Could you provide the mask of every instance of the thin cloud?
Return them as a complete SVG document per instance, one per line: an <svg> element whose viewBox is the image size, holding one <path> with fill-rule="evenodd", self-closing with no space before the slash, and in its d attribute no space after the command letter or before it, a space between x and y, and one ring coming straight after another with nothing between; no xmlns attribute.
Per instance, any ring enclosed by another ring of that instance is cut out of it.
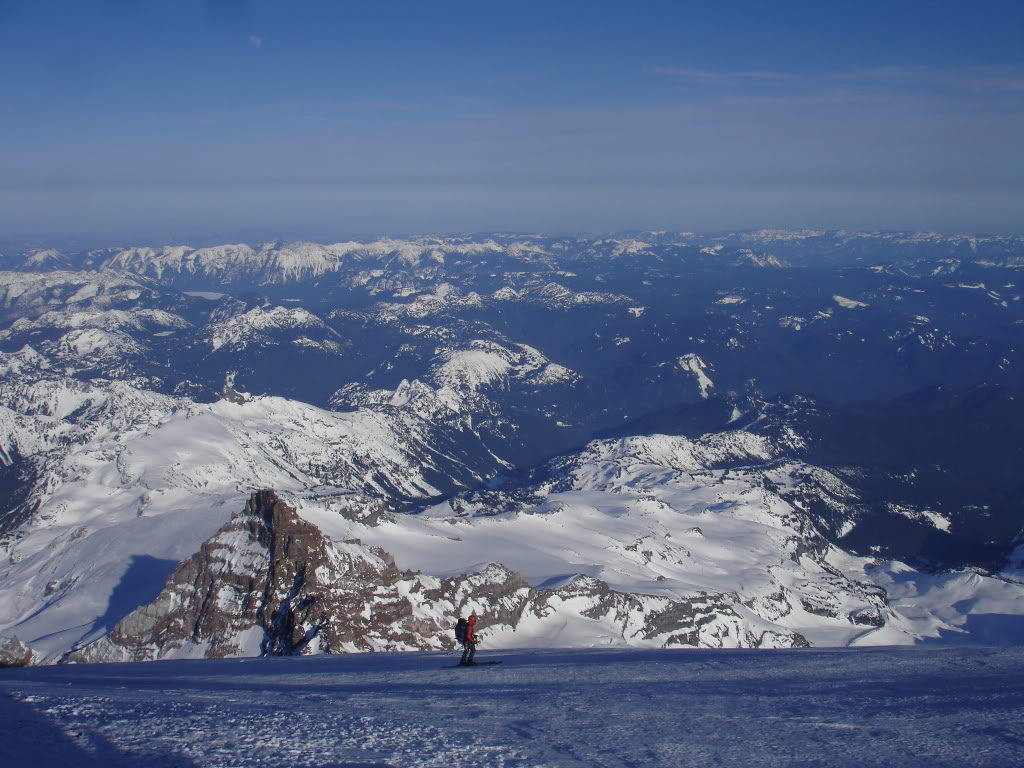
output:
<svg viewBox="0 0 1024 768"><path fill-rule="evenodd" d="M885 82L897 85L944 87L972 91L1024 91L1024 69L1018 68L994 69L990 68L934 69L888 66L862 70L857 70L850 73L835 73L833 79L857 80L868 82Z"/></svg>
<svg viewBox="0 0 1024 768"><path fill-rule="evenodd" d="M656 74L663 74L706 83L727 83L748 80L756 80L783 81L803 79L799 76L788 73L769 71L749 71L727 72L660 66L655 66L651 71Z"/></svg>
<svg viewBox="0 0 1024 768"><path fill-rule="evenodd" d="M955 82L960 87L968 90L981 91L1003 91L1020 92L1024 91L1024 72L1018 72L999 75L993 75L972 77L968 76L958 78Z"/></svg>
<svg viewBox="0 0 1024 768"><path fill-rule="evenodd" d="M714 85L735 85L760 82L819 84L842 82L850 86L874 84L878 85L950 88L973 91L1024 91L1024 68L1008 68L996 70L989 68L937 69L889 65L870 68L836 72L821 72L801 74L773 71L719 71L655 65L650 71L654 74L665 75L699 84Z"/></svg>

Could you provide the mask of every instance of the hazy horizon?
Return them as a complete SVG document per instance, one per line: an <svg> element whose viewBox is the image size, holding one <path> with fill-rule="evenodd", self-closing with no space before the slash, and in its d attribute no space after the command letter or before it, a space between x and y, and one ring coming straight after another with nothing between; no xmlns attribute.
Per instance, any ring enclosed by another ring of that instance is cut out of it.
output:
<svg viewBox="0 0 1024 768"><path fill-rule="evenodd" d="M601 232L638 230L729 231L765 228L1014 233L1024 231L1024 51L1019 43L1024 5L994 0L969 4L861 2L854 7L786 0L770 4L751 2L698 3L526 2L507 7L455 2L436 8L410 2L364 5L318 2L284 5L262 0L213 0L142 6L117 0L82 2L0 0L0 63L16 75L0 84L0 237L170 241L218 235L236 241L263 232L277 239L332 239L345 233L487 232L492 231Z"/></svg>
<svg viewBox="0 0 1024 768"><path fill-rule="evenodd" d="M123 235L35 234L0 236L0 257L11 258L30 251L53 249L71 254L95 250L125 249L136 247L185 247L198 249L229 245L248 245L254 247L272 243L285 245L303 242L324 245L347 242L371 242L382 239L409 240L424 238L528 237L589 239L607 237L631 237L666 232L702 238L723 237L742 233L774 230L788 232L811 231L826 233L845 232L851 234L909 235L916 234L948 237L1011 238L1024 238L1024 232L981 232L892 229L887 230L819 229L808 227L780 228L748 228L729 230L625 230L601 232L573 231L565 232L523 231L393 232L338 233L334 235L311 236L307 233L295 233L291 236L256 232L222 233L193 233L180 236L142 235L136 237Z"/></svg>

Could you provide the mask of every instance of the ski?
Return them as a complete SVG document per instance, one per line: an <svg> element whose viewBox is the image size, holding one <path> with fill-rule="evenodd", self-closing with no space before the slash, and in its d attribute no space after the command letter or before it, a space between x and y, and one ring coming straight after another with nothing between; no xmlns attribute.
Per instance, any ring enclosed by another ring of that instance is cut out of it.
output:
<svg viewBox="0 0 1024 768"><path fill-rule="evenodd" d="M443 668L449 669L463 667L482 666L487 666L501 664L503 660L490 660L492 661L474 662L471 664L460 664L450 665Z"/></svg>

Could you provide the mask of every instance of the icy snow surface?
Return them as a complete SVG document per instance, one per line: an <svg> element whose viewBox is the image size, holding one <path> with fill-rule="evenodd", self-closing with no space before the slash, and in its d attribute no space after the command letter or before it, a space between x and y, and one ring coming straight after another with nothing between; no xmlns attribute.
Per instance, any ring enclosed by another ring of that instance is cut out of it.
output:
<svg viewBox="0 0 1024 768"><path fill-rule="evenodd" d="M378 654L0 669L0 765L42 768L144 766L148 768L303 768L450 768L491 766L507 768L600 768L706 766L1018 766L1024 741L1024 648L865 649L760 651L624 651L620 650L488 652L484 644L477 658L501 657L503 665L451 669L455 656L441 653Z"/></svg>

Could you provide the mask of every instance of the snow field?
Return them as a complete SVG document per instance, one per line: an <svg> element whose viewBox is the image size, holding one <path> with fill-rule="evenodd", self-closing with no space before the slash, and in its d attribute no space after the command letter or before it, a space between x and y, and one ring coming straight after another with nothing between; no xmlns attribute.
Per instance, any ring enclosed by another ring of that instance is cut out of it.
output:
<svg viewBox="0 0 1024 768"><path fill-rule="evenodd" d="M452 654L424 653L160 662L0 670L0 758L4 765L40 768L143 766L150 768L424 768L493 766L497 768L623 768L697 766L1018 766L1024 737L1024 648L860 649L761 651L584 651L544 650L495 652L482 647L478 659L501 656L503 665L468 669L445 668L456 660Z"/></svg>
<svg viewBox="0 0 1024 768"><path fill-rule="evenodd" d="M105 389L68 381L36 383L17 390L20 413L0 407L0 456L61 448L65 453L43 493L36 526L11 545L0 567L0 632L30 642L47 662L105 633L118 618L154 597L176 562L188 558L259 487L275 487L340 547L353 537L393 554L398 565L438 577L473 572L494 561L521 573L531 586L555 589L578 573L600 579L616 590L638 594L649 609L669 598L693 599L720 594L749 627L799 632L813 645L904 644L970 628L975 616L1007 615L1024 627L1024 588L1019 575L927 574L830 549L823 564L797 552L797 543L808 535L805 515L768 487L794 491L811 478L840 502L848 492L827 472L791 462L769 464L775 450L766 438L738 430L692 440L661 435L597 441L552 463L545 479L518 497L509 492L445 503L371 527L338 513L340 504L360 504L359 490L424 497L440 493L431 483L431 434L419 431L427 416L410 416L418 406L335 412L276 397L259 397L244 403L195 404L115 383ZM494 636L504 647L646 645L653 639L580 617L592 607L564 600L565 613ZM534 379L555 365L523 345L506 359L481 341L480 346L445 358L464 386L481 386L495 372ZM723 630L706 644L735 645L741 640ZM882 613L874 589L887 589L892 600ZM850 620L875 606L871 622Z"/></svg>

